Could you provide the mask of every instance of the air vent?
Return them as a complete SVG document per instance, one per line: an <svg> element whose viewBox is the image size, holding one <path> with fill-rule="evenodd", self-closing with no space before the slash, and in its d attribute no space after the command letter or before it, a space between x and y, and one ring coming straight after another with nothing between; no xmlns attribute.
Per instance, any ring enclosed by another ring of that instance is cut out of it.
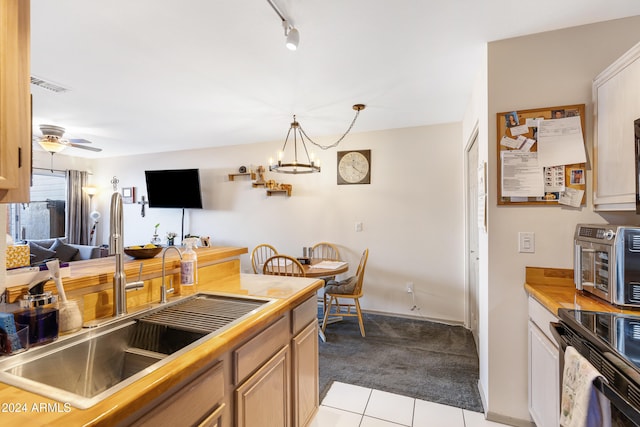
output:
<svg viewBox="0 0 640 427"><path fill-rule="evenodd" d="M31 84L53 92L60 93L68 92L70 89L64 87L52 82L33 76L30 78Z"/></svg>
<svg viewBox="0 0 640 427"><path fill-rule="evenodd" d="M635 252L640 252L640 235L636 234L635 234L631 236L630 245L630 251Z"/></svg>

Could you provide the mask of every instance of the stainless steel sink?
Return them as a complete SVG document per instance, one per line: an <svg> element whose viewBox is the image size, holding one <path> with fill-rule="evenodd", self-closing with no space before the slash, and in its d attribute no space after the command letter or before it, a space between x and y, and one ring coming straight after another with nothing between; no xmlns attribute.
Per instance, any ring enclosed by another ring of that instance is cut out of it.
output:
<svg viewBox="0 0 640 427"><path fill-rule="evenodd" d="M77 335L0 360L0 381L61 401L68 402L73 406L83 409L88 408L174 359L208 339L227 330L276 300L230 296L206 293L199 294L140 312L104 326L85 331Z"/></svg>

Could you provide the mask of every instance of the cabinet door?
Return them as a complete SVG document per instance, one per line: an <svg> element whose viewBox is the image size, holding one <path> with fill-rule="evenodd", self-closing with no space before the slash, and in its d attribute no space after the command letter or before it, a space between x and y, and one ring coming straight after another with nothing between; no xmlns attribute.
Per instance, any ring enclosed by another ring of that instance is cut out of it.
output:
<svg viewBox="0 0 640 427"><path fill-rule="evenodd" d="M559 350L542 332L533 322L529 321L529 411L537 427L555 427L559 426L560 403L559 386L560 382L559 363Z"/></svg>
<svg viewBox="0 0 640 427"><path fill-rule="evenodd" d="M29 89L30 79L30 25L30 0L0 0L0 202L29 202L29 197L31 146L31 106Z"/></svg>
<svg viewBox="0 0 640 427"><path fill-rule="evenodd" d="M598 210L635 210L635 198L636 186L634 120L640 118L640 42L595 78L593 85L594 112L595 118L594 141L594 207Z"/></svg>
<svg viewBox="0 0 640 427"><path fill-rule="evenodd" d="M294 427L302 427L308 425L315 414L319 404L319 383L318 378L319 374L318 321L314 319L311 323L296 336L292 339L293 355L293 423ZM313 303L316 304L315 297Z"/></svg>
<svg viewBox="0 0 640 427"><path fill-rule="evenodd" d="M289 346L287 345L277 353L236 389L235 395L236 407L236 419L238 427L290 427L290 374Z"/></svg>
<svg viewBox="0 0 640 427"><path fill-rule="evenodd" d="M146 414L130 425L138 427L147 426L153 427L163 425L173 426L186 425L218 426L224 413L225 406L223 402L224 396L224 371L222 362L218 362L215 366L202 373L195 379L182 386L178 386L175 390L171 390L166 393L168 397L159 403L155 402L153 407Z"/></svg>

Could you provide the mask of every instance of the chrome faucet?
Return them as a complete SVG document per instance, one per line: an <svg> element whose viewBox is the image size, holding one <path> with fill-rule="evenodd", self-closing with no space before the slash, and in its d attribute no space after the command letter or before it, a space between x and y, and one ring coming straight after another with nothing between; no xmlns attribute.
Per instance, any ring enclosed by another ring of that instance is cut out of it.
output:
<svg viewBox="0 0 640 427"><path fill-rule="evenodd" d="M114 308L113 313L114 317L122 315L127 313L126 298L126 290L141 289L145 284L140 280L133 282L127 284L124 269L124 263L123 258L124 254L123 233L123 206L122 197L119 192L114 192L111 199L110 212L110 232L109 249L110 255L115 255L115 270L113 282L113 288ZM140 276L142 271L142 262L140 268Z"/></svg>
<svg viewBox="0 0 640 427"><path fill-rule="evenodd" d="M165 257L168 250L173 249L178 253L180 260L182 260L182 255L178 248L174 246L169 246L164 250L162 258L162 269L161 286L161 290L160 303L163 304L167 302L166 294L174 292L173 284L171 283L171 287L167 289L165 281Z"/></svg>

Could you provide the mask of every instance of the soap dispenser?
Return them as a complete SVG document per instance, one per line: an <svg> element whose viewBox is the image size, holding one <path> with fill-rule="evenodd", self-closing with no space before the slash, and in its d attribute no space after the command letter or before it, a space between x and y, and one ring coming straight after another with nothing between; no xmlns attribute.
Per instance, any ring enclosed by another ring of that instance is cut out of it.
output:
<svg viewBox="0 0 640 427"><path fill-rule="evenodd" d="M44 285L49 279L37 283L29 288L29 293L20 300L20 309L13 313L15 322L18 329L29 326L29 345L37 345L52 342L58 338L59 328L59 312L57 302L57 297L49 291L44 292Z"/></svg>
<svg viewBox="0 0 640 427"><path fill-rule="evenodd" d="M180 264L180 295L188 295L196 293L197 275L197 255L194 248L198 240L197 238L187 238L183 240L186 248L182 254L182 258Z"/></svg>

